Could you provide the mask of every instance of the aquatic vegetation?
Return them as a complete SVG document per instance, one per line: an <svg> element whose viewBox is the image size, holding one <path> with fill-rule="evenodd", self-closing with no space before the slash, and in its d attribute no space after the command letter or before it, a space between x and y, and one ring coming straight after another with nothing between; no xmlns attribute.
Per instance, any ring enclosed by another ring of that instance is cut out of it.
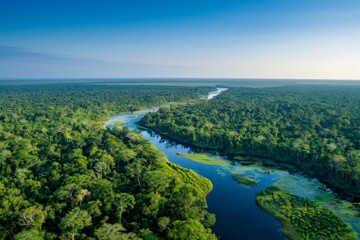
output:
<svg viewBox="0 0 360 240"><path fill-rule="evenodd" d="M231 163L231 161L219 159L217 159L211 156L206 154L192 153L186 154L178 152L177 155L180 156L184 157L193 161L205 164L214 165L219 165L223 166L230 165Z"/></svg>
<svg viewBox="0 0 360 240"><path fill-rule="evenodd" d="M257 181L253 179L243 176L239 176L235 174L232 174L232 177L237 183L242 184L249 186L255 186L257 185Z"/></svg>
<svg viewBox="0 0 360 240"><path fill-rule="evenodd" d="M274 171L271 169L267 168L263 170L265 171L264 172L267 174L270 174Z"/></svg>
<svg viewBox="0 0 360 240"><path fill-rule="evenodd" d="M344 239L348 240L357 239L357 234L352 230L350 226L340 219L334 212L319 205L313 201L295 195L287 191L274 186L271 186L264 190L257 193L256 202L262 209L276 217L283 225L283 231L286 236L293 240L302 239Z"/></svg>

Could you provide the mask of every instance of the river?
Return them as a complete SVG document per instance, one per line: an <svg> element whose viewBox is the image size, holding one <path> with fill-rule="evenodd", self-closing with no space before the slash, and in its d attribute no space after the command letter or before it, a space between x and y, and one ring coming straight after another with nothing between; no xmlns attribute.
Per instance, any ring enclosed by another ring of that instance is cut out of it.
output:
<svg viewBox="0 0 360 240"><path fill-rule="evenodd" d="M214 188L207 198L208 206L209 211L216 214L217 219L216 223L212 228L215 234L222 240L242 239L257 240L275 240L286 239L281 232L281 225L275 218L261 210L256 204L255 199L256 193L266 188L271 185L276 185L285 189L297 195L309 198L330 209L336 212L336 214L346 222L351 225L356 232L360 233L360 218L358 217L359 211L352 203L341 199L337 195L315 179L310 179L298 174L292 174L285 170L272 167L272 174L265 173L264 170L270 167L259 164L255 164L246 166L238 163L226 165L209 165L193 161L176 154L179 153L192 153L194 150L182 144L164 138L152 131L141 127L137 124L147 112L158 110L156 107L131 114L127 113L117 115L110 118L106 125L111 127L119 120L123 121L128 128L132 130L139 130L141 134L159 149L166 154L170 162L177 164L185 168L191 169L212 181ZM258 185L254 187L243 186L234 181L231 175L235 173L248 176L258 181ZM228 89L222 88L210 93L207 98L210 99L220 94ZM206 153L202 152L213 158L226 161L226 159L215 153Z"/></svg>
<svg viewBox="0 0 360 240"><path fill-rule="evenodd" d="M217 88L217 90L213 91L208 93L207 99L209 100L217 96L223 92L229 89L227 88Z"/></svg>

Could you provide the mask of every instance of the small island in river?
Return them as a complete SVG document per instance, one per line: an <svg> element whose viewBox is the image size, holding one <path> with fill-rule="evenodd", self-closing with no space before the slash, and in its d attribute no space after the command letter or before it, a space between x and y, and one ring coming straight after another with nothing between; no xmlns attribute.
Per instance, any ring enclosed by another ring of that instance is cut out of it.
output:
<svg viewBox="0 0 360 240"><path fill-rule="evenodd" d="M250 177L241 176L234 174L232 174L232 177L237 183L249 186L255 186L257 185L257 181L254 179L248 178Z"/></svg>

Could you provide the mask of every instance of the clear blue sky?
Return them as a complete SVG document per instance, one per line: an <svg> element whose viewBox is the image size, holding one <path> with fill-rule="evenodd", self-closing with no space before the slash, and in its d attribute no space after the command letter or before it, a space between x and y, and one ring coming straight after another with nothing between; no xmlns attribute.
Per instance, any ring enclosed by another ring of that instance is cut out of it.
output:
<svg viewBox="0 0 360 240"><path fill-rule="evenodd" d="M360 0L354 0L121 0L115 1L101 0L0 0L0 78L14 78L115 77L225 77L248 78L295 78L360 79Z"/></svg>

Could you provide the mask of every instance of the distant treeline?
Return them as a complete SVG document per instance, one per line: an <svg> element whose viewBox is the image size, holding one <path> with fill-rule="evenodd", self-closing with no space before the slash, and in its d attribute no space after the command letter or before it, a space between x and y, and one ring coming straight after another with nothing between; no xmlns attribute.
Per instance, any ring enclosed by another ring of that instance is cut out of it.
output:
<svg viewBox="0 0 360 240"><path fill-rule="evenodd" d="M199 97L208 92L210 88L129 86L93 86L78 84L60 84L56 85L0 86L0 239L142 239L216 239L209 228L215 221L215 216L205 210L207 206L205 198L212 188L212 183L193 172L169 163L164 155L138 134L127 129L105 129L101 121L112 113L132 110L174 101L183 101Z"/></svg>
<svg viewBox="0 0 360 240"><path fill-rule="evenodd" d="M355 196L360 197L360 87L338 86L313 86L299 85L294 86L267 88L232 88L210 101L203 101L194 105L176 106L161 109L157 112L147 114L141 124L171 138L197 146L222 150L231 155L244 154L269 157L279 161L291 163L309 175L314 176L331 185Z"/></svg>

